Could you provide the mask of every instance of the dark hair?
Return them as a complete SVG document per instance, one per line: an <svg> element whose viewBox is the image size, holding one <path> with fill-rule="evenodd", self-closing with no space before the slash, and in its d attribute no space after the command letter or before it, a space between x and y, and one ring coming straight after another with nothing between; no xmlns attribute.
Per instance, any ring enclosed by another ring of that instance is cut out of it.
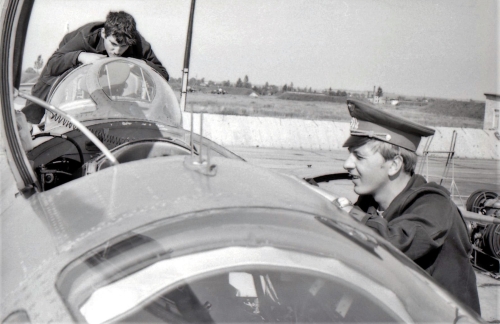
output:
<svg viewBox="0 0 500 324"><path fill-rule="evenodd" d="M348 147L350 151L357 148L362 146L370 142L375 142L373 148L375 152L379 152L386 161L390 160L394 158L399 155L403 161L403 168L404 172L408 174L413 175L415 170L418 158L416 153L401 147L385 142L367 137L357 136L360 139Z"/></svg>
<svg viewBox="0 0 500 324"><path fill-rule="evenodd" d="M111 35L115 37L116 41L120 44L127 45L134 45L136 42L137 33L135 20L131 15L123 11L117 12L109 12L106 18L104 29L106 38Z"/></svg>

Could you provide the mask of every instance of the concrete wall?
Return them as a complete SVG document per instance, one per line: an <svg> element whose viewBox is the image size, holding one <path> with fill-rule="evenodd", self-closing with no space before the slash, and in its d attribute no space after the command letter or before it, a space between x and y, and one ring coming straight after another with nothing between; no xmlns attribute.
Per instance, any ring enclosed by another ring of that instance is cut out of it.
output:
<svg viewBox="0 0 500 324"><path fill-rule="evenodd" d="M313 150L339 150L349 134L349 123L328 121L272 118L268 117L252 117L221 115L204 114L203 131L204 136L224 146L251 146ZM429 151L449 151L454 129L457 133L457 137L455 149L455 157L464 158L493 159L500 160L500 141L495 136L494 131L474 129L438 127L429 147ZM199 134L200 126L200 114L194 114L194 131ZM185 129L190 129L191 113L184 113L183 121ZM421 155L427 139L422 139L417 153ZM436 156L446 156L446 154L436 153L430 153Z"/></svg>

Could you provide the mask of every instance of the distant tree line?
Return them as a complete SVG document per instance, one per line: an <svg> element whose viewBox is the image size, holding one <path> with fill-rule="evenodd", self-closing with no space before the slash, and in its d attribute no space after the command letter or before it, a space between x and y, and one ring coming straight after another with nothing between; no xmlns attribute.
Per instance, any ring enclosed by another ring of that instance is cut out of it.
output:
<svg viewBox="0 0 500 324"><path fill-rule="evenodd" d="M43 67L44 62L42 56L43 55L39 55L37 59L34 63L34 68L37 73L38 73L41 68Z"/></svg>
<svg viewBox="0 0 500 324"><path fill-rule="evenodd" d="M382 97L383 95L383 91L381 87L379 86L377 90L377 95L378 97Z"/></svg>
<svg viewBox="0 0 500 324"><path fill-rule="evenodd" d="M208 81L204 78L198 79L194 77L190 78L188 84L192 87L231 87L253 89L251 90L260 95L273 95L278 93L291 92L314 93L318 93L318 91L306 86L307 87L298 87L294 86L293 82L288 83L281 86L273 85L267 82L262 86L253 85L250 81L249 76L247 74L242 78L240 77L234 82L227 80L220 82L209 80ZM331 96L361 98L366 98L367 94L364 93L348 92L344 90L336 90L329 88L319 92L325 95ZM381 97L383 94L383 90L379 86L375 94ZM182 82L181 78L176 79L172 77L171 82ZM369 92L368 97L374 96L374 92Z"/></svg>
<svg viewBox="0 0 500 324"><path fill-rule="evenodd" d="M326 93L327 95L332 96L342 96L344 97L348 95L346 91L340 90L335 91L330 87Z"/></svg>
<svg viewBox="0 0 500 324"><path fill-rule="evenodd" d="M37 60L34 62L33 67L30 67L26 68L25 73L32 74L39 74L39 73L42 68L44 64L44 59L43 61L42 55L38 55Z"/></svg>

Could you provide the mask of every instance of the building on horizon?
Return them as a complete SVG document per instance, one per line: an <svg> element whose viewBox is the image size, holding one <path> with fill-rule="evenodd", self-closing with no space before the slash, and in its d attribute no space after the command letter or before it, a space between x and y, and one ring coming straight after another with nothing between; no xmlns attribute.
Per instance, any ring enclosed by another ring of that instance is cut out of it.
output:
<svg viewBox="0 0 500 324"><path fill-rule="evenodd" d="M493 130L500 134L500 95L497 94L485 93L486 98L485 109L483 128L485 130Z"/></svg>

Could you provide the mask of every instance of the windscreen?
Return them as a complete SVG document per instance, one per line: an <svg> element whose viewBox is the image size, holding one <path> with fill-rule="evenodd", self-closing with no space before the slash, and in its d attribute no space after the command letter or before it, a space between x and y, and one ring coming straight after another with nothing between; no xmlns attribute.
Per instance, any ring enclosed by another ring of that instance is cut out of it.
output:
<svg viewBox="0 0 500 324"><path fill-rule="evenodd" d="M336 260L326 260L319 257L271 248L252 249L235 247L212 251L158 262L133 274L96 289L79 307L80 314L90 323L103 323L110 320L135 323L152 322L226 323L273 322L314 323L351 322L364 323L369 322L392 323L409 321L409 317L395 294ZM302 258L303 264L299 265L293 259Z"/></svg>
<svg viewBox="0 0 500 324"><path fill-rule="evenodd" d="M135 101L152 102L155 96L156 88L153 80L150 74L138 65L123 61L117 61L103 65L100 69L98 75L99 84L110 99L114 101Z"/></svg>
<svg viewBox="0 0 500 324"><path fill-rule="evenodd" d="M124 119L145 120L179 126L181 122L181 112L175 95L166 81L160 75L147 65L137 60L129 59L107 60L79 67L67 75L57 84L49 101L50 104L81 121L111 119ZM46 129L50 129L68 123L61 116L47 112L45 119Z"/></svg>
<svg viewBox="0 0 500 324"><path fill-rule="evenodd" d="M172 217L149 225L107 243L71 262L58 277L56 287L76 319L90 323L123 322L204 322L227 323L268 322L357 322L361 323L386 322L447 322L455 318L456 310L453 303L432 289L427 280L397 260L370 238L353 228L327 225L316 219L305 218L289 210L238 209L234 208Z"/></svg>

